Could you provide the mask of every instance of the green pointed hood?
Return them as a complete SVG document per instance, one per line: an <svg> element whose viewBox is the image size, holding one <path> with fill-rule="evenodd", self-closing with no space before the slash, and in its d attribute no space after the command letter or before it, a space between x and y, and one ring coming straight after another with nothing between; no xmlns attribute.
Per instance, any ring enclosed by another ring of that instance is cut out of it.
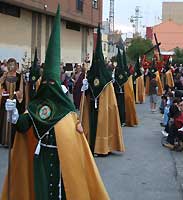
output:
<svg viewBox="0 0 183 200"><path fill-rule="evenodd" d="M48 80L50 79L55 81L59 83L60 85L60 64L61 60L60 51L60 25L61 27L60 18L60 6L58 6L58 7L52 30L48 45L47 49L45 62L43 74L42 80Z"/></svg>
<svg viewBox="0 0 183 200"><path fill-rule="evenodd" d="M34 84L39 79L40 75L40 66L38 64L37 47L35 50L34 60L32 65L30 69L30 74L29 79L30 83Z"/></svg>
<svg viewBox="0 0 183 200"><path fill-rule="evenodd" d="M38 64L37 49L37 47L35 50L34 61L30 69L29 82L29 96L31 101L35 96L37 92L36 89L36 83L37 81L40 77L40 66Z"/></svg>
<svg viewBox="0 0 183 200"><path fill-rule="evenodd" d="M135 80L142 75L141 71L140 70L140 66L139 57L138 57L135 64L134 71L133 79Z"/></svg>
<svg viewBox="0 0 183 200"><path fill-rule="evenodd" d="M90 88L92 91L94 98L97 98L100 94L106 85L112 80L112 76L111 75L107 69L105 65L104 56L103 57L102 47L101 34L100 30L100 26L98 26L97 35L97 40L96 49L93 57L92 64L92 65L89 71L88 72L88 76L87 76L90 87Z"/></svg>
<svg viewBox="0 0 183 200"><path fill-rule="evenodd" d="M129 69L127 63L126 54L124 46L123 47L123 64L126 75L129 77L130 75Z"/></svg>
<svg viewBox="0 0 183 200"><path fill-rule="evenodd" d="M61 87L60 74L60 6L58 6L57 13L54 22L52 31L48 45L45 62L45 66L43 70L43 74L42 81L36 95L33 100L29 103L28 107L28 111L29 115L34 123L40 135L42 135L52 128L55 124L70 112L75 111L74 105L68 97L64 93Z"/></svg>
<svg viewBox="0 0 183 200"><path fill-rule="evenodd" d="M119 48L118 47L117 61L117 65L115 71L115 81L120 85L118 86L122 86L128 79L128 77L126 73L125 74L124 66L122 60L122 56Z"/></svg>

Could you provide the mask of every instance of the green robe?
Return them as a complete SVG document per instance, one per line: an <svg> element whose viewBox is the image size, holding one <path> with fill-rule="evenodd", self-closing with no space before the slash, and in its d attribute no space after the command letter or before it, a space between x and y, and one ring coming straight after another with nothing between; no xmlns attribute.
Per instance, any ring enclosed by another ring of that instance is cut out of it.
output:
<svg viewBox="0 0 183 200"><path fill-rule="evenodd" d="M50 148L42 146L41 147L39 155L34 155L34 181L35 199L38 200L51 200L49 199L57 200L59 196L60 185L61 185L61 194L62 196L61 200L66 200L65 192L62 178L61 180L62 180L61 184L60 183L60 167L58 153L57 148ZM23 114L25 115L21 115L16 125L17 129L17 131L22 133L23 131L26 135L26 133L33 124L29 114ZM42 140L43 145L44 144L56 146L56 141L54 128L53 128L49 131L49 135L45 135L47 136ZM34 134L38 141L38 138L36 134L35 127L34 130Z"/></svg>

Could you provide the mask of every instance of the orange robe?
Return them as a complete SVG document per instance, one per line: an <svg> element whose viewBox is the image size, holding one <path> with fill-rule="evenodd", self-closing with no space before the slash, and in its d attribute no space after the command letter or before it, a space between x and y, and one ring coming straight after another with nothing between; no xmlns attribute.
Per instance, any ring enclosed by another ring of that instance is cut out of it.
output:
<svg viewBox="0 0 183 200"><path fill-rule="evenodd" d="M76 131L77 115L71 112L63 118L54 126L59 158L61 163L60 163L66 195L67 200L92 200L97 199L104 200L108 200L110 199L106 191L91 153L84 134L81 134ZM34 196L33 173L33 162L34 152L36 147L37 141L33 134L33 130L31 127L26 134L17 133L12 151L12 156L11 161L12 165L11 170L11 187L10 200L35 200ZM2 194L1 200L7 200L7 176L6 178Z"/></svg>
<svg viewBox="0 0 183 200"><path fill-rule="evenodd" d="M108 83L101 93L99 97L98 113L98 117L96 135L96 139L95 144L94 153L99 154L108 154L109 152L116 151L124 152L125 150L122 131L119 114L116 98L112 82ZM84 101L84 105L82 123L86 136L88 140L90 144L89 137L90 139L89 115L90 109L89 97L90 96L86 97Z"/></svg>
<svg viewBox="0 0 183 200"><path fill-rule="evenodd" d="M128 81L124 84L125 98L125 102L126 118L126 125L129 126L133 126L138 125L137 113L136 112L135 101L133 87L132 74L128 79Z"/></svg>
<svg viewBox="0 0 183 200"><path fill-rule="evenodd" d="M144 80L144 76L143 75L139 77L136 79L136 103L144 103L145 101L145 93Z"/></svg>

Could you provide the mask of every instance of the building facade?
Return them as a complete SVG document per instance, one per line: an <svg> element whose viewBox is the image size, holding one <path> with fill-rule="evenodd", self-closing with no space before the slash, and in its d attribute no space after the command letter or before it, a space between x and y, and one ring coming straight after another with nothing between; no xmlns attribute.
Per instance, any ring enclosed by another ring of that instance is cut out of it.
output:
<svg viewBox="0 0 183 200"><path fill-rule="evenodd" d="M164 22L168 20L174 21L175 23L179 24L183 24L183 2L163 2L162 5L162 21Z"/></svg>
<svg viewBox="0 0 183 200"><path fill-rule="evenodd" d="M152 41L154 45L156 44L155 39L153 35L154 35L155 32L158 40L158 42L161 42L160 49L163 52L173 52L176 47L183 48L183 42L182 44L183 38L183 25L179 24L176 23L170 20L161 23L150 28L148 30L147 38L152 40ZM151 34L150 32L151 29Z"/></svg>
<svg viewBox="0 0 183 200"><path fill-rule="evenodd" d="M5 0L0 2L0 25L1 29L0 34L0 60L6 59L13 57L17 59L17 61L21 63L23 57L26 51L29 58L33 59L35 49L37 46L38 51L38 55L41 61L44 62L45 54L53 23L53 19L59 2L61 6L61 54L62 62L67 63L79 63L83 62L88 52L90 56L92 56L93 48L93 30L102 19L102 0L46 0Z"/></svg>

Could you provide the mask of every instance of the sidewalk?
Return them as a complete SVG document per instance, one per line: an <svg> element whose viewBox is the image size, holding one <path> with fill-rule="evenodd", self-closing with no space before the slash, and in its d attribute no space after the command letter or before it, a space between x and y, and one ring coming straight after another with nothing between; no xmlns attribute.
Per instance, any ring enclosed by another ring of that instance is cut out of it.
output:
<svg viewBox="0 0 183 200"><path fill-rule="evenodd" d="M179 182L182 193L183 195L183 152L178 152L172 151L172 155L174 159L176 172L177 180Z"/></svg>
<svg viewBox="0 0 183 200"><path fill-rule="evenodd" d="M182 194L182 199L183 197L183 150L182 152L172 151L168 149L166 150L171 152L170 153L174 162L175 170L175 176L177 180L177 181L180 185L180 187ZM159 125L162 119L162 116L157 108L157 111L154 113L152 113L152 116L155 117L156 120L159 120ZM160 126L159 127L160 133L162 129L163 131L164 129L164 128ZM149 100L148 96L145 103L148 104ZM158 108L160 104L160 102L158 102L157 107ZM163 148L167 149L166 148L162 146L162 148ZM137 108L138 110L138 105Z"/></svg>

